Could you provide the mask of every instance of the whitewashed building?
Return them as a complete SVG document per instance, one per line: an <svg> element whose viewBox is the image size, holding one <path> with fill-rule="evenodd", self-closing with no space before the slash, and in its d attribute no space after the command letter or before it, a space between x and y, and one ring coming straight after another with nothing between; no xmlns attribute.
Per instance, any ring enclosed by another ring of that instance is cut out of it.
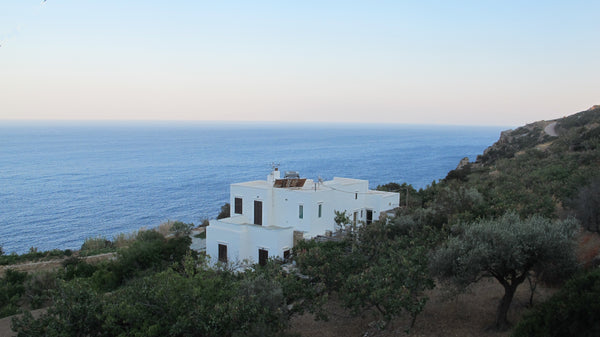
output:
<svg viewBox="0 0 600 337"><path fill-rule="evenodd" d="M318 182L302 178L295 172L286 172L285 177L281 178L276 167L264 180L235 183L230 186L230 217L211 221L207 229L207 245L206 250L213 262L221 261L226 262L246 261L264 263L270 257L287 257L293 245L294 237L307 239L335 231L334 211L345 211L349 218L357 224L368 223L378 219L381 213L399 207L399 193L369 190L367 180L334 177L332 181Z"/></svg>

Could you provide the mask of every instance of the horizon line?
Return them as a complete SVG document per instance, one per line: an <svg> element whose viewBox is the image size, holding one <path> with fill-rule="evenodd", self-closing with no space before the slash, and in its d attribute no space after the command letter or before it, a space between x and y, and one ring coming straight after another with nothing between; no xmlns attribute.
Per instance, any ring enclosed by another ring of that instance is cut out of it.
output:
<svg viewBox="0 0 600 337"><path fill-rule="evenodd" d="M433 123L413 123L391 122L370 122L348 121L292 121L270 120L210 120L188 119L57 119L45 118L41 119L13 118L10 119L0 118L0 125L3 123L28 124L28 123L39 124L47 123L54 124L66 123L67 124L88 124L93 123L116 124L132 124L136 123L149 124L171 124L192 123L196 125L204 124L208 125L212 124L225 125L246 125L250 126L273 125L287 125L324 126L359 126L382 127L407 126L414 126L418 127L427 126L445 127L443 126L456 127L496 127L511 128L518 127L514 125L487 124Z"/></svg>

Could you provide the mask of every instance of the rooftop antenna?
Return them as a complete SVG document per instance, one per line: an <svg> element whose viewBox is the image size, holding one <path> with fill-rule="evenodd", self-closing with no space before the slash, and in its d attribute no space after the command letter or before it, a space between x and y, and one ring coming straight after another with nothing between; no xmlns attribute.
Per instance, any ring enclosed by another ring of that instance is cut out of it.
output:
<svg viewBox="0 0 600 337"><path fill-rule="evenodd" d="M314 187L315 191L317 190L317 186L320 185L322 185L323 181L324 180L320 177L322 176L318 176L317 182L314 183Z"/></svg>

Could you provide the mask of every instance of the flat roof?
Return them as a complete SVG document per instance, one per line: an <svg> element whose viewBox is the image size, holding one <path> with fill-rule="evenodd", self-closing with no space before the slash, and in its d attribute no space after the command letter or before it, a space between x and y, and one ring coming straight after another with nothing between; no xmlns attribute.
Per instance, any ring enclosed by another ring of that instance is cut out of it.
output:
<svg viewBox="0 0 600 337"><path fill-rule="evenodd" d="M265 189L278 188L282 188L292 190L315 191L315 184L313 180L304 178L300 179L293 179L296 181L302 181L302 184L291 184L287 187L284 187L281 181L286 179L277 179L275 182L271 183L265 180L259 180L236 183L231 184L231 186L241 186ZM335 177L331 180L325 181L321 184L317 184L316 191L323 190L329 190L332 188L358 184L367 184L367 190L368 188L368 181L360 179L337 177Z"/></svg>

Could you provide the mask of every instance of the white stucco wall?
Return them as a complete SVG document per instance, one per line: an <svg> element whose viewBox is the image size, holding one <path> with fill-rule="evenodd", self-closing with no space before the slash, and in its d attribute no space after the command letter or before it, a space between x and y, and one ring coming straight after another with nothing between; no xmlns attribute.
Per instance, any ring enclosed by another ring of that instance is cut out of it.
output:
<svg viewBox="0 0 600 337"><path fill-rule="evenodd" d="M217 220L211 220L210 224L207 228L207 242L206 251L213 263L218 262L218 248L219 244L223 244L227 246L228 262L243 262L243 260L250 260L249 262L254 263L258 262L258 249L264 249L268 251L270 257L283 257L283 251L293 248L293 228L289 227L285 228L272 226L268 227L258 226L260 225L249 224L245 216L236 216L232 218Z"/></svg>
<svg viewBox="0 0 600 337"><path fill-rule="evenodd" d="M274 188L272 181L256 181L232 184L230 190L231 217L219 220L211 220L210 225L207 229L207 252L216 263L218 256L218 243L226 244L228 248L228 259L232 262L247 259L258 262L258 249L267 249L270 257L283 256L283 251L292 248L294 231L304 232L304 237L309 238L335 230L334 211L346 211L351 221L356 211L358 224L366 221L366 209L373 210L373 221L377 220L381 212L398 207L398 193L374 191L368 190L368 180L337 178L317 185L311 180L307 180L303 188ZM254 200L262 201L262 226L254 225ZM242 215L235 214L235 198L242 198ZM299 217L299 205L303 205L303 218ZM322 205L321 218L318 214L318 204Z"/></svg>

